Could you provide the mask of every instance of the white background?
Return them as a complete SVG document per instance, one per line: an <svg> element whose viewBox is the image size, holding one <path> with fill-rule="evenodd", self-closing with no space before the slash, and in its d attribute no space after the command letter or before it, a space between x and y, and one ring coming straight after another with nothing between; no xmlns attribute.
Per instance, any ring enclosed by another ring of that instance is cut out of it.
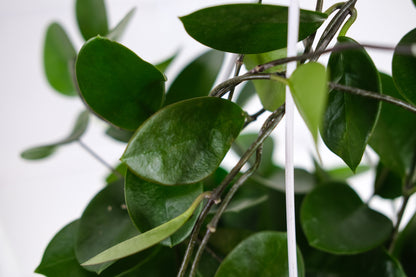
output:
<svg viewBox="0 0 416 277"><path fill-rule="evenodd" d="M76 27L73 0L16 0L12 1L0 0L0 97L0 124L1 128L0 145L0 276L34 276L33 271L40 261L44 248L56 232L70 221L79 217L88 202L103 185L103 179L107 172L106 168L97 162L76 144L63 147L50 159L34 162L25 161L19 158L19 153L28 147L54 141L67 135L72 127L75 118L82 109L81 101L59 95L50 88L45 79L42 66L42 48L45 28L53 21L59 21L68 32L77 49L83 44ZM168 1L164 0L107 0L111 28L115 25L131 7L137 7L136 14L124 37L122 42L145 60L155 63L161 61L181 48L181 54L167 75L172 80L176 68L186 63L205 48L187 36L178 18L200 8L227 1L187 0ZM347 34L361 42L395 45L405 33L416 27L416 9L410 0L358 0L358 20ZM111 164L115 164L123 152L123 144L114 142L103 135L104 125L98 120L94 120L83 140ZM295 164L310 165L310 138L305 132L303 123L297 122ZM376 64L383 71L390 72L391 53L370 52ZM364 187L361 194L365 199L371 186L371 177L358 186ZM325 153L324 164L340 163L339 159ZM301 1L301 8L313 9L315 1ZM288 4L288 1L269 1L266 3ZM325 1L325 9L337 1ZM275 159L281 160L284 153L279 153Z"/></svg>

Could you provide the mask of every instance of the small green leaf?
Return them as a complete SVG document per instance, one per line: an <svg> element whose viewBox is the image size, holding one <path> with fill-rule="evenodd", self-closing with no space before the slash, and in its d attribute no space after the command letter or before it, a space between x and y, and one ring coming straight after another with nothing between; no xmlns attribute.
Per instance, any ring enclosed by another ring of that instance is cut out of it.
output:
<svg viewBox="0 0 416 277"><path fill-rule="evenodd" d="M21 157L25 159L32 160L42 159L52 155L59 146L71 143L78 140L85 132L87 128L89 120L89 111L83 111L78 117L76 121L75 125L69 136L55 143L50 144L42 146L34 147L26 150L21 153Z"/></svg>
<svg viewBox="0 0 416 277"><path fill-rule="evenodd" d="M380 109L380 103L374 100L336 90L331 90L329 95L328 102L324 118L324 123L321 129L321 134L324 142L330 150L344 160L345 163L354 171L360 162L375 125ZM338 37L338 43L352 43L358 48L331 54L328 64L331 81L343 85L376 92L380 92L380 77L371 59L365 50L356 42L350 38L346 37Z"/></svg>
<svg viewBox="0 0 416 277"><path fill-rule="evenodd" d="M188 15L180 18L185 28L189 35L201 43L207 46L221 51L244 54L249 54L262 53L286 47L287 37L288 7L271 5L247 4L230 4L205 8ZM302 40L316 31L326 18L325 14L305 10L301 10L300 15L300 21L299 40Z"/></svg>
<svg viewBox="0 0 416 277"><path fill-rule="evenodd" d="M192 215L195 210L208 193L203 193L197 197L190 207L182 214L175 218L159 226L144 233L122 242L104 251L82 264L84 266L95 265L110 262L134 254L150 247L164 240L176 232Z"/></svg>
<svg viewBox="0 0 416 277"><path fill-rule="evenodd" d="M125 185L125 195L127 207L131 218L137 227L142 233L146 231L154 228L178 216L191 205L195 198L203 192L203 188L202 183L198 183L186 186L165 186L144 181L129 171L127 171ZM201 209L197 209L193 217L185 223L183 227L176 232L171 236L162 242L162 244L172 247L183 241L191 232Z"/></svg>
<svg viewBox="0 0 416 277"><path fill-rule="evenodd" d="M386 167L379 161L376 172L376 177L374 183L374 194L378 195L383 198L388 199L393 199L402 196L403 192L402 187L403 183L401 178L397 174Z"/></svg>
<svg viewBox="0 0 416 277"><path fill-rule="evenodd" d="M177 57L178 53L177 51L176 53L171 56L170 57L155 65L156 68L161 72L165 72L175 58Z"/></svg>
<svg viewBox="0 0 416 277"><path fill-rule="evenodd" d="M416 265L414 261L414 258L416 254L416 239L415 241L416 233L416 212L406 226L403 231L399 234L396 245L393 252L395 256L399 259L408 277L416 275Z"/></svg>
<svg viewBox="0 0 416 277"><path fill-rule="evenodd" d="M209 93L217 77L219 71L223 62L224 53L217 51L211 50L198 57L193 61L178 75L169 88L168 93L167 91L165 106L179 101L202 96L207 96Z"/></svg>
<svg viewBox="0 0 416 277"><path fill-rule="evenodd" d="M58 232L50 242L47 247L42 258L40 265L36 268L35 272L50 277L74 277L72 276L82 277L97 276L93 273L88 271L81 267L75 256L74 250L74 246L78 229L79 221L77 220L67 225Z"/></svg>
<svg viewBox="0 0 416 277"><path fill-rule="evenodd" d="M118 24L111 30L109 32L106 36L108 38L116 41L120 39L124 32L135 12L136 8L132 8Z"/></svg>
<svg viewBox="0 0 416 277"><path fill-rule="evenodd" d="M154 115L141 125L128 145L121 159L136 174L149 181L167 185L190 184L198 182L210 175L216 170L230 147L233 141L238 135L244 125L245 114L238 105L226 100L212 97L201 97L175 103L164 108Z"/></svg>
<svg viewBox="0 0 416 277"><path fill-rule="evenodd" d="M318 63L308 63L298 67L289 78L289 84L293 98L298 110L309 129L316 144L317 143L318 137L318 127L321 125L327 101L327 74L324 66Z"/></svg>
<svg viewBox="0 0 416 277"><path fill-rule="evenodd" d="M87 40L95 36L100 35L105 36L108 32L108 26L106 9L104 0L76 0L76 16L79 28L84 39Z"/></svg>
<svg viewBox="0 0 416 277"><path fill-rule="evenodd" d="M348 185L340 183L330 183L325 185L319 186L306 196L301 207L301 220L302 228L308 240L310 245L324 251L336 254L352 254L364 252L380 245L390 236L392 229L392 223L387 217L369 208Z"/></svg>
<svg viewBox="0 0 416 277"><path fill-rule="evenodd" d="M160 108L162 104L164 96L164 85L165 79L163 75L157 68L141 59L137 55L127 48L115 42L102 37L95 37L87 42L80 51L76 63L76 73L78 82L82 97L92 110L102 118L119 127L129 130L135 130L146 119Z"/></svg>
<svg viewBox="0 0 416 277"><path fill-rule="evenodd" d="M56 23L51 23L47 30L44 45L44 51L43 53L45 74L50 85L57 91L64 95L71 96L77 95L74 87L72 70L76 57L76 52L67 34L60 24Z"/></svg>
<svg viewBox="0 0 416 277"><path fill-rule="evenodd" d="M401 95L407 100L416 106L416 81L414 77L416 74L416 57L408 55L402 54L397 50L393 54L392 68L392 72L394 81ZM397 47L408 46L416 43L416 28L406 34L400 41Z"/></svg>
<svg viewBox="0 0 416 277"><path fill-rule="evenodd" d="M233 249L222 262L214 277L257 277L261 276L268 277L284 277L288 276L288 265L287 242L287 237L285 233L265 231L253 235L244 240ZM298 260L298 273L300 277L304 276L304 268L302 256L298 248L297 252Z"/></svg>

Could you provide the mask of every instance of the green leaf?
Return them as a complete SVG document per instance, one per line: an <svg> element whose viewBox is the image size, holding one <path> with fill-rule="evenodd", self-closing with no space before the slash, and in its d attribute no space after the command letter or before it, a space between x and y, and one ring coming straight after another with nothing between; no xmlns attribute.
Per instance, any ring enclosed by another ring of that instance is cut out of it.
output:
<svg viewBox="0 0 416 277"><path fill-rule="evenodd" d="M238 244L249 236L253 234L253 232L249 230L230 228L217 228L215 233L212 234L209 242L209 246L214 252L225 256L235 248Z"/></svg>
<svg viewBox="0 0 416 277"><path fill-rule="evenodd" d="M177 217L159 226L144 233L122 242L104 251L82 264L84 266L93 265L110 262L134 254L150 247L162 241L170 236L178 230L191 217L193 213L207 194L204 193L199 196L185 212Z"/></svg>
<svg viewBox="0 0 416 277"><path fill-rule="evenodd" d="M397 46L395 51L393 55L392 68L392 72L394 81L401 95L407 100L416 106L416 81L414 77L416 74L416 57L408 54L403 54L398 51L397 48L410 45L416 43L416 28L409 32L402 38Z"/></svg>
<svg viewBox="0 0 416 277"><path fill-rule="evenodd" d="M76 0L76 15L78 26L84 39L87 40L94 36L99 35L105 36L108 32L108 26L106 9L104 0Z"/></svg>
<svg viewBox="0 0 416 277"><path fill-rule="evenodd" d="M237 104L241 107L243 107L247 104L248 104L250 99L255 95L256 95L256 89L252 81L247 81L243 86L243 87L239 93L235 102ZM275 83L277 82L272 82Z"/></svg>
<svg viewBox="0 0 416 277"><path fill-rule="evenodd" d="M388 168L384 166L380 161L376 171L376 177L374 183L374 194L381 196L383 198L389 199L393 199L402 196L403 190L402 192L402 187L403 183L401 178L395 173Z"/></svg>
<svg viewBox="0 0 416 277"><path fill-rule="evenodd" d="M328 169L327 172L332 180L343 181L360 174L368 172L371 168L370 166L366 165L360 165L356 168L355 173L348 167L342 166Z"/></svg>
<svg viewBox="0 0 416 277"><path fill-rule="evenodd" d="M76 63L76 73L78 82L82 97L92 110L98 115L116 126L129 130L135 130L146 119L160 108L162 104L164 96L164 85L165 79L163 75L157 68L141 59L137 55L127 48L115 42L102 37L95 37L87 42L80 51Z"/></svg>
<svg viewBox="0 0 416 277"><path fill-rule="evenodd" d="M340 183L329 183L329 184L316 187L311 193L306 196L301 208L301 220L302 228L308 240L310 245L324 251L336 254L352 254L364 252L380 245L390 236L392 229L392 223L387 217L369 208L348 185Z"/></svg>
<svg viewBox="0 0 416 277"><path fill-rule="evenodd" d="M144 181L129 171L127 170L125 186L125 194L128 211L132 220L140 231L144 232L154 228L178 216L191 205L195 198L203 192L203 188L202 183L198 183L186 186L165 186ZM172 247L183 241L191 232L201 209L198 208L193 217L185 223L183 227L176 232L161 243L167 246Z"/></svg>
<svg viewBox="0 0 416 277"><path fill-rule="evenodd" d="M293 98L298 110L309 129L316 144L317 143L318 137L318 127L321 125L327 101L327 74L324 66L318 63L308 63L298 67L289 78L289 84Z"/></svg>
<svg viewBox="0 0 416 277"><path fill-rule="evenodd" d="M76 245L76 256L79 262L83 262L93 257L108 248L128 239L133 237L139 233L131 221L124 200L123 179L114 183L108 185L95 196L88 205L80 219L78 235ZM114 260L106 263L98 265L85 267L88 270L98 272L98 274L115 262Z"/></svg>
<svg viewBox="0 0 416 277"><path fill-rule="evenodd" d="M89 120L89 111L84 111L79 114L74 127L70 134L65 138L57 142L50 144L42 146L34 147L26 150L21 153L21 157L25 159L32 160L42 159L52 155L59 146L71 143L78 140L85 132L87 128Z"/></svg>
<svg viewBox="0 0 416 277"><path fill-rule="evenodd" d="M116 41L120 39L120 38L123 34L135 12L136 8L132 8L118 24L111 30L109 32L106 36L108 38Z"/></svg>
<svg viewBox="0 0 416 277"><path fill-rule="evenodd" d="M245 114L238 105L226 100L212 97L201 97L175 103L164 108L147 120L137 131L127 147L122 159L134 173L149 181L167 185L184 184L192 184L200 181L214 172L217 168L232 144L233 140L237 137L243 126L245 118Z"/></svg>
<svg viewBox="0 0 416 277"><path fill-rule="evenodd" d="M374 100L336 90L331 90L329 95L327 108L325 114L323 127L321 131L322 138L329 149L341 158L354 171L360 162L371 134L376 122L380 107L380 103ZM378 72L364 48L360 47L358 43L351 39L346 37L339 37L337 42L355 44L358 48L331 54L328 65L330 74L330 81L343 85L376 92L380 92L380 80Z"/></svg>
<svg viewBox="0 0 416 277"><path fill-rule="evenodd" d="M399 259L408 277L415 276L416 272L416 266L414 262L414 258L416 254L416 243L415 239L416 235L416 212L406 226L403 231L399 234L397 242L393 252L395 256Z"/></svg>
<svg viewBox="0 0 416 277"><path fill-rule="evenodd" d="M227 52L246 54L262 53L286 47L287 41L288 8L286 7L272 5L246 4L230 4L205 8L188 15L180 18L185 28L189 35L201 43L209 47ZM316 31L326 18L325 14L305 10L301 10L300 15L300 21L299 40L302 40Z"/></svg>
<svg viewBox="0 0 416 277"><path fill-rule="evenodd" d="M118 141L123 142L127 142L130 140L134 133L133 131L125 130L126 129L121 129L117 127L110 125L105 132L105 134L109 136Z"/></svg>
<svg viewBox="0 0 416 277"><path fill-rule="evenodd" d="M74 62L76 58L76 52L68 36L62 26L57 23L53 23L48 26L45 39L43 56L44 60L44 67L46 76L49 83L54 89L64 95L71 96L77 95L74 87L73 78L73 73L72 73Z"/></svg>
<svg viewBox="0 0 416 277"><path fill-rule="evenodd" d="M389 103L382 103L380 115L373 133L369 142L371 147L376 151L384 165L392 170L401 177L404 178L406 174L410 169L413 156L416 150L416 130L415 126L416 118L415 114L402 108ZM402 99L395 86L392 77L385 74L380 74L382 83L382 93L398 99Z"/></svg>
<svg viewBox="0 0 416 277"><path fill-rule="evenodd" d="M271 80L252 80L254 85L257 93L263 106L266 110L273 111L282 105L285 101L285 85L280 82L276 82ZM248 71L256 66L268 62L282 58L286 57L286 49L284 48L265 53L257 54L253 54L245 55L244 59L244 63ZM285 66L278 66L270 69L264 72L280 72L285 70Z"/></svg>
<svg viewBox="0 0 416 277"><path fill-rule="evenodd" d="M224 53L217 51L211 50L198 57L193 61L178 75L169 88L166 97L166 101L165 105L167 105L183 100L201 96L207 96L209 93L217 77L219 71L223 62Z"/></svg>
<svg viewBox="0 0 416 277"><path fill-rule="evenodd" d="M178 53L177 51L176 53L171 56L163 61L155 65L156 68L161 72L165 72L175 58L177 57Z"/></svg>
<svg viewBox="0 0 416 277"><path fill-rule="evenodd" d="M109 175L106 176L105 180L107 184L109 184L121 180L119 179L123 179L124 181L124 177L127 171L127 167L124 163L119 163L114 170L120 174L116 174L116 173L112 171Z"/></svg>
<svg viewBox="0 0 416 277"><path fill-rule="evenodd" d="M70 223L60 230L49 243L45 251L40 264L36 269L35 272L50 277L71 277L75 276L80 277L96 276L96 275L82 268L75 257L74 248L75 241L78 229L79 221L77 220Z"/></svg>
<svg viewBox="0 0 416 277"><path fill-rule="evenodd" d="M215 276L216 277L256 277L260 276L269 277L284 277L288 276L287 247L287 238L285 233L267 231L263 231L255 234L249 237L236 246L233 251L230 252L221 264ZM304 271L303 260L300 251L297 251L298 261L298 272L299 276L304 276Z"/></svg>

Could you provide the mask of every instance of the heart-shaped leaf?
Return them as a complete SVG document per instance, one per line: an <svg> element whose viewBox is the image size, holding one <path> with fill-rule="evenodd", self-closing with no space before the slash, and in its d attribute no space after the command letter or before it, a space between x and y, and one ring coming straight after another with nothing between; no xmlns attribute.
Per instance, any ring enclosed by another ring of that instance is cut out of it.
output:
<svg viewBox="0 0 416 277"><path fill-rule="evenodd" d="M106 9L104 0L76 0L76 16L79 28L84 39L87 40L95 36L100 35L105 36L108 32L108 26Z"/></svg>
<svg viewBox="0 0 416 277"><path fill-rule="evenodd" d="M318 128L321 124L327 101L327 74L324 66L318 63L308 63L298 67L289 78L289 85L295 103L298 110L309 129L316 144L317 143L318 137Z"/></svg>
<svg viewBox="0 0 416 277"><path fill-rule="evenodd" d="M109 32L106 36L108 38L116 41L120 39L120 38L123 34L135 12L136 9L134 8L132 9L131 9L119 23L111 30Z"/></svg>
<svg viewBox="0 0 416 277"><path fill-rule="evenodd" d="M211 97L201 97L175 103L162 109L151 117L138 129L128 145L122 159L134 173L146 180L166 185L185 184L192 184L200 181L214 172L217 168L242 128L245 120L245 114L239 106L227 100Z"/></svg>
<svg viewBox="0 0 416 277"><path fill-rule="evenodd" d="M416 105L416 81L414 77L416 74L416 57L408 55L403 54L396 50L393 55L392 68L392 72L394 81L401 95L407 100L415 105ZM416 43L416 28L406 34L400 41L397 48L411 45Z"/></svg>
<svg viewBox="0 0 416 277"><path fill-rule="evenodd" d="M223 261L217 271L214 277L228 277L232 276L249 277L267 276L280 277L284 277L288 276L288 265L287 242L287 237L285 233L274 232L270 231L263 231L250 236L237 245L227 256ZM297 254L298 258L298 276L304 276L304 268L302 256L298 248Z"/></svg>
<svg viewBox="0 0 416 277"><path fill-rule="evenodd" d="M95 37L87 42L80 51L76 63L76 74L82 97L92 110L98 115L104 119L117 126L129 130L135 130L146 119L160 108L162 104L164 96L164 75L156 68L143 60L130 50L118 43L102 37Z"/></svg>
<svg viewBox="0 0 416 277"><path fill-rule="evenodd" d="M64 95L71 96L77 95L74 87L73 74L72 72L74 63L76 58L76 52L68 36L62 26L56 22L49 25L47 30L44 45L44 67L47 80L54 89Z"/></svg>
<svg viewBox="0 0 416 277"><path fill-rule="evenodd" d="M336 254L352 254L364 252L380 245L390 236L392 229L392 223L387 217L369 208L348 185L340 183L329 183L329 184L316 187L313 191L306 196L301 207L301 220L302 228L308 240L310 245L324 251Z"/></svg>
<svg viewBox="0 0 416 277"><path fill-rule="evenodd" d="M230 4L205 8L188 15L180 18L185 28L189 35L201 43L209 47L227 52L246 54L262 53L286 47L287 41L287 33L288 11L288 7L262 4ZM300 15L299 41L316 31L326 18L325 14L311 11L301 10Z"/></svg>
<svg viewBox="0 0 416 277"><path fill-rule="evenodd" d="M345 161L346 164L354 171L360 162L366 146L376 122L380 107L380 103L374 100L336 90L331 90L329 95L327 108L324 117L324 122L321 132L322 138L329 149ZM331 81L343 85L376 92L380 92L380 81L378 72L364 48L360 47L358 43L351 39L346 37L339 37L337 42L354 44L357 48L353 49L331 54L328 64Z"/></svg>
<svg viewBox="0 0 416 277"><path fill-rule="evenodd" d="M125 185L125 195L128 210L131 218L140 231L143 232L154 228L178 216L191 205L195 198L203 192L203 188L202 183L198 183L186 186L165 186L144 181L129 171L127 171ZM170 237L163 241L162 244L172 247L183 241L191 232L201 209L197 209L192 218L185 223L183 227L176 232Z"/></svg>

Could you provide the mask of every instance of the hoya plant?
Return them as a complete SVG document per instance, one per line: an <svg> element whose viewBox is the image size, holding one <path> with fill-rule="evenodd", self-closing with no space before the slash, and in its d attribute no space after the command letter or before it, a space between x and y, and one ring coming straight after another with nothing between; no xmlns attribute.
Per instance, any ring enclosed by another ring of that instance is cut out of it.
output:
<svg viewBox="0 0 416 277"><path fill-rule="evenodd" d="M288 7L261 3L246 3L209 6L179 18L178 22L193 39L206 46L207 50L180 70L176 76L166 76L165 72L175 56L155 64L150 63L117 41L134 15L134 8L114 27L108 25L105 3L101 0L77 0L75 11L79 29L85 41L78 51L59 22L48 25L44 43L44 66L48 81L57 92L70 97L80 97L85 105L69 135L56 143L30 148L20 155L26 159L42 159L50 156L59 148L81 140L91 117L98 117L107 124L105 135L126 144L124 153L120 153L120 163L113 166L100 190L92 199L80 217L63 228L51 239L35 272L48 276L217 276L268 276L279 277L288 276L288 253L285 208L284 165L275 163L273 156L276 147L271 135L285 115L285 93L290 93L316 145L315 170L295 168L295 197L298 274L302 276L338 277L345 276L388 277L416 276L416 214L404 228L399 228L410 199L416 188L416 29L411 30L394 46L364 45L347 34L359 11L355 9L356 0L341 2L323 10L324 0L317 0L316 10L300 10L299 55L287 56ZM361 199L349 182L349 177L364 171L374 171L375 181L362 185L372 187L373 194L391 201L402 197L402 205L393 219L371 208L369 199ZM379 71L366 51L372 48L393 52L392 77ZM345 162L345 167L324 168L318 144L322 138L326 147ZM235 53L234 73L224 81L213 85L223 65L225 53ZM363 154L370 148L377 154L376 165L362 164ZM285 75L288 62L297 62L297 69L289 76ZM238 159L230 167L223 158L230 152ZM322 62L323 55L329 58Z"/></svg>

